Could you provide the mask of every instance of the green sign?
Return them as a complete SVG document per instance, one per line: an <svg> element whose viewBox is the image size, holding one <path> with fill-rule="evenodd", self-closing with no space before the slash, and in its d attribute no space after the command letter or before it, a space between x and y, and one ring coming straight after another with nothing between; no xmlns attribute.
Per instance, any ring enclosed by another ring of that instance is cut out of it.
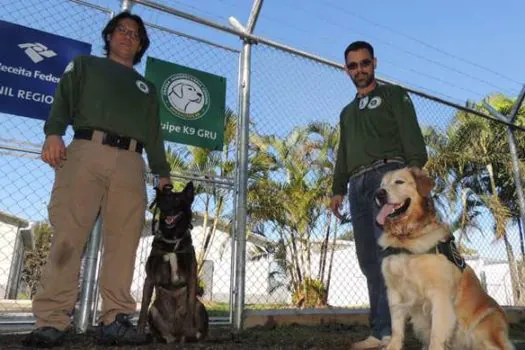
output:
<svg viewBox="0 0 525 350"><path fill-rule="evenodd" d="M159 109L161 125L165 140L215 150L222 150L224 135L224 123L226 78L157 59L148 57L147 61L145 77L156 86L159 99Z"/></svg>

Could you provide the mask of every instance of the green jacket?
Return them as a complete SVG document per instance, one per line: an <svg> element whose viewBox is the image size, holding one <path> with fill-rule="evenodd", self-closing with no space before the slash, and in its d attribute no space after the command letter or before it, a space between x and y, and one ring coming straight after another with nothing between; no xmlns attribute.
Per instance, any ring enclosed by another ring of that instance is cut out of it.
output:
<svg viewBox="0 0 525 350"><path fill-rule="evenodd" d="M413 165L423 167L427 161L427 153L423 137L417 119L413 104L405 90L398 86L392 85L379 85L366 96L356 98L341 111L340 118L340 137L334 174L333 178L332 193L342 195L346 194L349 177L360 167L369 165L375 161L397 157L402 157L409 166Z"/></svg>
<svg viewBox="0 0 525 350"><path fill-rule="evenodd" d="M72 125L74 130L89 128L97 129L133 138L143 143L148 157L148 162L152 172L161 176L169 176L170 170L166 158L158 111L159 107L155 86L134 70L109 59L92 56L78 56L67 66L56 90L49 117L44 126L45 135L64 135L68 125Z"/></svg>

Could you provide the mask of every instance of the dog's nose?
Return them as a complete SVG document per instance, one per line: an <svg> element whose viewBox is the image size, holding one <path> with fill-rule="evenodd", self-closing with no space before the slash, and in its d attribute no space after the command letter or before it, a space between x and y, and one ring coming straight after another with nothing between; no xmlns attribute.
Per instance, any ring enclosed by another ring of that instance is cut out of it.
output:
<svg viewBox="0 0 525 350"><path fill-rule="evenodd" d="M376 191L375 196L376 202L380 205L382 205L386 203L387 201L387 192L385 189L381 188Z"/></svg>

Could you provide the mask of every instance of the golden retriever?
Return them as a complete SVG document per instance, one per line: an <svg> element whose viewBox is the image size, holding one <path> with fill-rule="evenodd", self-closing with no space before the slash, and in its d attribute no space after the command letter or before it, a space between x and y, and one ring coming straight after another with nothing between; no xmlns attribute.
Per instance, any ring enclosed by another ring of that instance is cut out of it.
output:
<svg viewBox="0 0 525 350"><path fill-rule="evenodd" d="M433 350L446 349L515 349L508 337L508 323L504 310L483 289L474 271L466 265L453 244L453 237L448 227L439 220L430 195L433 185L433 181L420 170L415 168L405 168L387 173L383 176L381 186L376 193L375 200L381 208L375 220L385 228L378 241L385 254L382 264L382 270L386 283L392 322L392 339L386 350L395 350L402 349L404 338L405 321L410 318L416 336L423 342L425 349Z"/></svg>

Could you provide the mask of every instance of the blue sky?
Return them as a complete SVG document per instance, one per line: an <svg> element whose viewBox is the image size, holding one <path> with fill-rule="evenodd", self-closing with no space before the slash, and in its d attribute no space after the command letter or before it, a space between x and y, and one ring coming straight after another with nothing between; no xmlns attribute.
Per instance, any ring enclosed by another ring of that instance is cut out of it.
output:
<svg viewBox="0 0 525 350"><path fill-rule="evenodd" d="M342 63L342 52L352 40L368 40L374 45L378 59L378 75L462 104L468 99L479 100L492 92L503 92L511 97L516 96L525 80L524 49L520 44L522 15L525 11L525 3L518 1L483 2L468 0L457 2L446 0L438 2L405 1L401 2L345 2L333 0L299 1L295 0L265 0L254 34ZM354 97L355 89L343 72L260 45L253 47L251 114L257 131L285 136L293 126L320 120L336 123L340 109ZM1 19L48 31L93 44L93 54L101 55L100 30L109 18L107 13L77 5L67 0L26 0L4 4ZM38 160L0 155L0 175L4 190L0 200L0 209L21 216L42 219L46 216L45 207L53 176L52 171ZM152 44L147 54L227 77L227 105L237 111L237 53L216 48L155 29L149 28ZM242 24L247 21L251 6L250 0L158 0L164 4L227 25L227 18L234 15ZM148 9L136 4L133 10L149 22L237 49L241 47L239 38ZM32 149L38 149L43 138L41 122L26 118L0 115L0 145L12 141L33 143ZM453 109L414 97L420 123L444 129L454 113ZM118 0L90 0L94 4L116 11L120 8ZM143 73L144 63L136 68Z"/></svg>
<svg viewBox="0 0 525 350"><path fill-rule="evenodd" d="M407 1L399 2L385 1L367 2L345 2L333 0L310 0L302 1L290 0L270 1L266 0L264 4L254 33L341 63L342 53L350 41L362 39L367 40L374 45L379 62L378 73L409 85L449 96L456 101L463 102L468 98L477 99L496 91L503 91L510 95L518 93L525 80L525 68L522 63L525 56L525 49L520 45L514 45L521 41L521 26L525 5L522 1L510 0L495 2L467 0L459 2L448 0L436 2ZM163 3L227 25L227 18L234 15L242 24L247 21L251 6L251 0L164 0ZM209 38L238 48L238 38L228 36L193 25L184 20L177 19L170 22L172 27L180 30L188 28L196 35ZM153 14L148 18L162 21L165 16ZM143 6L136 6L137 11Z"/></svg>

